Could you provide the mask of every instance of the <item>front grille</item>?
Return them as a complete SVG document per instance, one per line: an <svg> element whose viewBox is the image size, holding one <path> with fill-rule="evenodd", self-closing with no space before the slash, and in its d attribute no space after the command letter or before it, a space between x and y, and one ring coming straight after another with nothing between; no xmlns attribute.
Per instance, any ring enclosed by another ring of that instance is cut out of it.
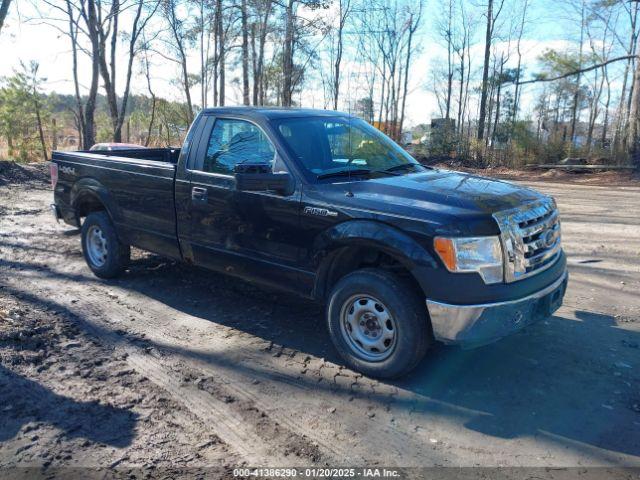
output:
<svg viewBox="0 0 640 480"><path fill-rule="evenodd" d="M561 249L561 234L559 217L555 203L551 198L543 201L525 205L515 209L493 214L500 227L503 250L505 254L505 278L507 282L519 280L540 272L552 265L558 259Z"/></svg>

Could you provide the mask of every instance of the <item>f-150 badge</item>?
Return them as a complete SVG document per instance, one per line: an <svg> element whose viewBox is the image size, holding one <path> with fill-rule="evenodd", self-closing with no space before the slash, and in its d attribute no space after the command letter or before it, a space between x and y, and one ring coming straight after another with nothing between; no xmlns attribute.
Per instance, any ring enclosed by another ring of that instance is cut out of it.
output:
<svg viewBox="0 0 640 480"><path fill-rule="evenodd" d="M327 209L321 208L316 207L306 206L303 211L305 214L312 215L327 217L336 217L338 216L338 212L332 211Z"/></svg>

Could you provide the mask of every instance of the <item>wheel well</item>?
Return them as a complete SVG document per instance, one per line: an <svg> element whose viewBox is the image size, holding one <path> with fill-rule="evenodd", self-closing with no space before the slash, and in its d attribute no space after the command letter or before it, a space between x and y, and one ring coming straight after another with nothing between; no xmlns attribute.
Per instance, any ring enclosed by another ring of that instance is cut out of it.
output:
<svg viewBox="0 0 640 480"><path fill-rule="evenodd" d="M90 194L85 194L77 201L76 208L76 216L78 221L78 225L81 225L80 219L85 217L91 213L99 211L106 211L105 205L101 202L99 198L94 195Z"/></svg>
<svg viewBox="0 0 640 480"><path fill-rule="evenodd" d="M394 273L407 279L414 287L420 293L422 290L418 282L411 272L409 268L397 259L382 250L374 248L361 246L349 246L347 247L342 247L333 251L326 257L319 270L320 278L316 288L316 297L323 299L327 297L336 283L346 275L356 270L364 268L380 268Z"/></svg>

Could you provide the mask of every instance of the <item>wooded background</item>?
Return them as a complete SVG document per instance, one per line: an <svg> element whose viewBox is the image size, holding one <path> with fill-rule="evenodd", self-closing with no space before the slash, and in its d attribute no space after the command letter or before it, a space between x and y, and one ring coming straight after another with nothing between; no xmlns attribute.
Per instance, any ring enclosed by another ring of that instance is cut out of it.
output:
<svg viewBox="0 0 640 480"><path fill-rule="evenodd" d="M0 0L0 36L9 22L31 22L56 31L65 40L72 66L68 74L74 85L72 94L54 93L38 63L25 58L12 74L0 82L0 137L6 157L18 160L47 159L54 148L88 148L98 141L132 142L144 145L179 145L193 117L202 108L230 104L288 106L310 106L309 95L316 106L356 113L401 143L413 142L412 152L421 159L454 159L473 166L503 165L517 167L530 163L554 163L566 157L580 157L592 162L640 165L639 124L638 0L565 0L556 20L566 26L565 48L540 50L534 63L525 61L536 0L446 0L436 1L412 0ZM415 83L436 95L438 111L409 125L406 106L415 95ZM154 72L161 61L177 65L173 99L159 96ZM433 44L443 53L425 67L416 58ZM21 13L21 4L29 6L30 16Z"/></svg>

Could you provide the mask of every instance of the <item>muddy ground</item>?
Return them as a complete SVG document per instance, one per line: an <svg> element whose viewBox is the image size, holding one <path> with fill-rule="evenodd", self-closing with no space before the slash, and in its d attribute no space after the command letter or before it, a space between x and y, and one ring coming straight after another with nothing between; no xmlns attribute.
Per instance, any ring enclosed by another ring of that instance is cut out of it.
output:
<svg viewBox="0 0 640 480"><path fill-rule="evenodd" d="M124 277L106 282L91 275L82 258L77 230L54 222L48 209L52 194L41 171L28 167L23 171L0 171L0 467L13 467L13 475L58 471L62 467L88 467L147 477L190 475L232 476L232 468L244 465L281 466L339 465L384 466L640 467L640 186L620 185L598 186L526 181L531 185L555 196L561 209L564 245L569 257L571 278L564 306L552 317L496 344L470 351L441 346L434 349L413 374L397 382L374 381L342 367L323 324L323 306L137 251Z"/></svg>

